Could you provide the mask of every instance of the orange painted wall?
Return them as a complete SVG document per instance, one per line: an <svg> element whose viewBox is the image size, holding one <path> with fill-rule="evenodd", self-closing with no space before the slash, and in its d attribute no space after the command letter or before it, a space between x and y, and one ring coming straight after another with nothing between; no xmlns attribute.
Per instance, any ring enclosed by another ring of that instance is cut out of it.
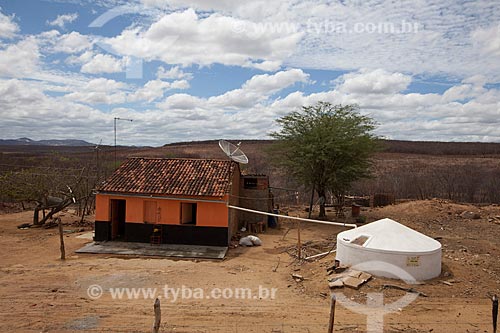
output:
<svg viewBox="0 0 500 333"><path fill-rule="evenodd" d="M228 227L228 209L224 203L198 202L194 197L192 201L183 201L134 197L128 197L100 194L96 194L96 220L101 221L110 221L110 199L119 199L126 200L126 222L131 223L143 223L144 219L144 200L156 201L159 209L158 219L160 224L180 224L180 210L182 202L188 202L197 203L197 220L196 225L201 226Z"/></svg>
<svg viewBox="0 0 500 333"><path fill-rule="evenodd" d="M133 223L142 223L144 220L144 207L143 198L126 197L117 197L116 199L122 199L126 200L126 217L125 221ZM115 200L115 196L110 198Z"/></svg>
<svg viewBox="0 0 500 333"><path fill-rule="evenodd" d="M180 202L171 200L157 200L158 206L160 209L159 224L180 224Z"/></svg>
<svg viewBox="0 0 500 333"><path fill-rule="evenodd" d="M197 207L197 220L196 225L201 226L228 227L228 209L225 204L217 203L198 202Z"/></svg>
<svg viewBox="0 0 500 333"><path fill-rule="evenodd" d="M97 194L96 197L96 207L95 220L98 221L110 221L110 215L109 210L110 208L109 197L110 196Z"/></svg>

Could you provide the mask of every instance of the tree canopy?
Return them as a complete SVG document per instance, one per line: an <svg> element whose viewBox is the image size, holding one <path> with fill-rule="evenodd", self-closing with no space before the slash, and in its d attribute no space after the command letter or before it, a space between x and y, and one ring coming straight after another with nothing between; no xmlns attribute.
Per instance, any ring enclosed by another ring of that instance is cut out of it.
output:
<svg viewBox="0 0 500 333"><path fill-rule="evenodd" d="M327 189L332 191L335 196L340 197L346 192L354 181L370 176L371 157L378 147L378 137L373 134L376 124L371 118L360 114L358 105L335 105L325 102L319 102L312 106L305 106L299 111L295 111L277 120L282 130L270 134L277 141L273 149L275 158L278 164L286 169L286 171L304 185L314 187L320 198L325 198ZM325 217L324 200L320 206L320 217Z"/></svg>

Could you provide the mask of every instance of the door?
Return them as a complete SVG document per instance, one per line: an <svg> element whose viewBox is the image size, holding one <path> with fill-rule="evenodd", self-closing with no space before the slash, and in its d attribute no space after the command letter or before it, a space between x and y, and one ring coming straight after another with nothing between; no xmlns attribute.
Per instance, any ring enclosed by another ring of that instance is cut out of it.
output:
<svg viewBox="0 0 500 333"><path fill-rule="evenodd" d="M144 201L144 222L154 224L158 223L158 217L157 202L155 201Z"/></svg>
<svg viewBox="0 0 500 333"><path fill-rule="evenodd" d="M125 229L126 207L126 200L110 199L111 210L110 208L111 214L111 239L114 240L124 239L125 235Z"/></svg>

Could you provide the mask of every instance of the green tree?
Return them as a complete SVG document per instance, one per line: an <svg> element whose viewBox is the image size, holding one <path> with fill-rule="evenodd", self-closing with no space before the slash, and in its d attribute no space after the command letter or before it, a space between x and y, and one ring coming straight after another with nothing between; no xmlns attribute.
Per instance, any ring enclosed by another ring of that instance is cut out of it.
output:
<svg viewBox="0 0 500 333"><path fill-rule="evenodd" d="M314 187L319 197L324 198L327 190L331 190L336 197L342 197L354 181L370 176L371 156L378 148L378 137L372 133L376 126L375 122L371 118L360 114L356 105L335 105L325 102L319 102L312 106L305 106L299 111L295 111L277 120L282 130L270 134L277 141L272 150L273 159L291 175L304 185ZM320 202L320 218L326 217L324 201Z"/></svg>

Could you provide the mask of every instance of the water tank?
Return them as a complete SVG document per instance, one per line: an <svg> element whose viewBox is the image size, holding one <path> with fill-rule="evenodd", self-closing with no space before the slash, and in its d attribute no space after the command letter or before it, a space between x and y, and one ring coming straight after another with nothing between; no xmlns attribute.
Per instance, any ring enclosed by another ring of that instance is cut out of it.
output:
<svg viewBox="0 0 500 333"><path fill-rule="evenodd" d="M391 219L385 218L360 227L342 232L337 235L337 248L336 259L340 261L340 265L352 266L377 276L401 279L411 281L412 279L419 281L431 279L441 275L441 244L436 240L403 225Z"/></svg>

